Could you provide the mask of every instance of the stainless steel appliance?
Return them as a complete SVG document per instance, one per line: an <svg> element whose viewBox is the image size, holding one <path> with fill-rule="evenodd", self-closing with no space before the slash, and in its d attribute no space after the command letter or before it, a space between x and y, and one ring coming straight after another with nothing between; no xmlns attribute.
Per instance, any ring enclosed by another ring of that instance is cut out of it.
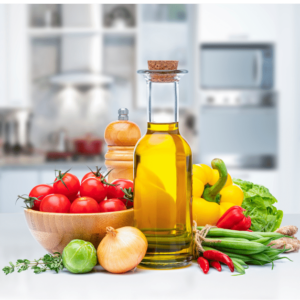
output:
<svg viewBox="0 0 300 300"><path fill-rule="evenodd" d="M273 73L274 69L273 65L274 53L273 46L269 44L205 44L201 48L201 87L207 89L252 89L254 88L269 89L273 87Z"/></svg>
<svg viewBox="0 0 300 300"><path fill-rule="evenodd" d="M203 44L201 48L200 84L201 92L200 143L200 161L209 163L212 158L219 156L224 158L229 168L275 168L277 159L277 125L278 121L277 112L278 97L274 87L274 47L270 44Z"/></svg>

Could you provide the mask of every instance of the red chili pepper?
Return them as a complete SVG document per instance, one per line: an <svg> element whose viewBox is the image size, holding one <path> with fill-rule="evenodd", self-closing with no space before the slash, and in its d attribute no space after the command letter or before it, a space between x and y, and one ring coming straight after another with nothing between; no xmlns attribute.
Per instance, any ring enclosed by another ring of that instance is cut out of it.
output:
<svg viewBox="0 0 300 300"><path fill-rule="evenodd" d="M252 232L253 232L253 230L248 229L245 231Z"/></svg>
<svg viewBox="0 0 300 300"><path fill-rule="evenodd" d="M250 228L251 224L251 219L249 216L245 216L244 212L246 211L246 210L239 206L233 206L225 212L221 218L219 220L216 225L220 228L236 230L244 231Z"/></svg>
<svg viewBox="0 0 300 300"><path fill-rule="evenodd" d="M203 270L204 274L207 274L209 270L209 264L208 260L204 259L206 258L201 257L200 256L197 260L198 263L202 270Z"/></svg>
<svg viewBox="0 0 300 300"><path fill-rule="evenodd" d="M234 266L232 261L230 257L227 255L219 251L215 250L208 250L203 253L203 257L210 260L216 260L225 264L229 267L230 271L233 272L234 270Z"/></svg>
<svg viewBox="0 0 300 300"><path fill-rule="evenodd" d="M210 266L214 268L220 272L222 271L222 268L220 262L215 260L213 260L209 262Z"/></svg>

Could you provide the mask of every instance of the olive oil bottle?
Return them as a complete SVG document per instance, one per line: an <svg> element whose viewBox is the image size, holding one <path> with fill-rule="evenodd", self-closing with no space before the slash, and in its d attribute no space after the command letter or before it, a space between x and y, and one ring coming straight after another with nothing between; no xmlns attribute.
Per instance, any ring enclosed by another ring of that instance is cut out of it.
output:
<svg viewBox="0 0 300 300"><path fill-rule="evenodd" d="M134 225L144 233L148 241L148 250L141 264L153 268L174 268L187 265L192 258L192 220L191 216L192 190L191 172L192 168L192 155L190 147L180 134L178 122L178 98L179 78L188 72L184 70L177 70L178 61L148 61L149 70L139 70L138 74L143 74L146 80L148 91L148 126L146 135L140 139L135 148L134 157ZM169 99L172 107L165 105L166 111L162 109L165 98Z"/></svg>

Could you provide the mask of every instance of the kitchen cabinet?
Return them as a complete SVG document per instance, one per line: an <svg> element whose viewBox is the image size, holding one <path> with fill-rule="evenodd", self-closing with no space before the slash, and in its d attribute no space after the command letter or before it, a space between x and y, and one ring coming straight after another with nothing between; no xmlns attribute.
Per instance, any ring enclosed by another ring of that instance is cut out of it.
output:
<svg viewBox="0 0 300 300"><path fill-rule="evenodd" d="M249 41L254 42L275 42L277 34L277 25L280 17L278 17L280 8L278 5L258 4L201 4L203 5L198 5L199 13L198 12L199 20L198 41L205 42L245 42Z"/></svg>
<svg viewBox="0 0 300 300"><path fill-rule="evenodd" d="M6 75L7 70L6 65L6 52L7 48L6 35L6 5L0 5L0 66L2 66L0 69L0 107L5 105L6 99L6 81L7 73Z"/></svg>
<svg viewBox="0 0 300 300"><path fill-rule="evenodd" d="M0 108L25 108L29 106L29 87L28 52L27 27L27 5L23 4L11 5L0 4L0 63L1 67L0 74Z"/></svg>
<svg viewBox="0 0 300 300"><path fill-rule="evenodd" d="M193 43L195 39L194 26L195 18L194 11L197 5L175 4L170 5L164 4L143 4L139 6L139 18L138 22L139 26L138 34L137 59L136 58L137 69L147 69L147 59L158 60L179 60L178 69L185 69L189 70L189 75L180 82L180 108L191 106L193 95L193 73L194 67L193 58L194 54L193 49ZM137 100L136 105L140 108L146 108L147 101L146 97L145 80L140 74L137 78ZM162 89L159 103L152 103L158 108L165 108L169 109L174 106L172 101L166 96L168 89ZM155 100L155 91L153 97Z"/></svg>

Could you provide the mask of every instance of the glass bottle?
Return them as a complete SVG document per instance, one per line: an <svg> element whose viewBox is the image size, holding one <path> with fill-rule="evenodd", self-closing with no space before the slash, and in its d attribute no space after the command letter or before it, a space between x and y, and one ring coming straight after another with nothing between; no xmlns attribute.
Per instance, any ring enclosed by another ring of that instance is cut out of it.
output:
<svg viewBox="0 0 300 300"><path fill-rule="evenodd" d="M153 268L174 268L187 265L192 258L192 220L191 216L192 188L191 174L192 170L192 153L189 145L180 134L178 120L179 80L188 71L184 70L177 70L177 65L175 70L139 70L138 74L143 74L146 81L148 93L148 123L146 135L140 139L135 148L134 157L134 223L145 235L148 241L148 250L141 264ZM156 61L156 68L168 68L168 63L173 61ZM170 104L164 105L164 100L168 98ZM163 105L166 109L162 109Z"/></svg>

